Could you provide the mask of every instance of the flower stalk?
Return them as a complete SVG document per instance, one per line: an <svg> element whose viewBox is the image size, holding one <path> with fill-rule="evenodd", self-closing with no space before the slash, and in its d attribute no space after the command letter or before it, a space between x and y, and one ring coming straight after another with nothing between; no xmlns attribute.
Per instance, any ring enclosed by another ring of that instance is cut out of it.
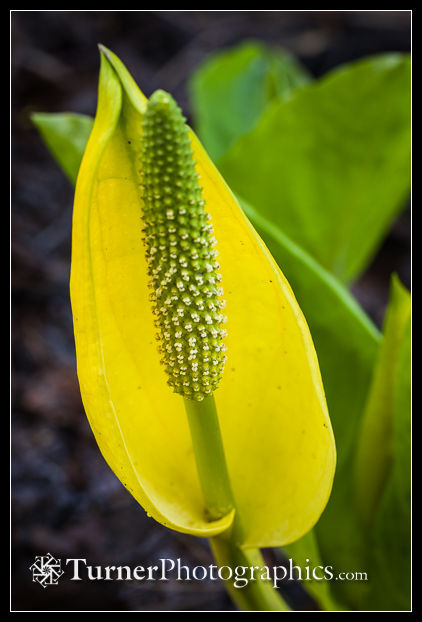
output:
<svg viewBox="0 0 422 622"><path fill-rule="evenodd" d="M234 521L228 530L210 539L210 543L213 554L219 566L227 566L233 570L237 567L263 567L265 563L259 549L242 550L239 544L242 527L241 520L232 491L214 397L210 396L199 402L185 398L185 406L188 418L197 468L207 516L211 520L218 519L235 509ZM233 601L241 610L252 611L287 611L289 607L268 580L264 580L259 576L240 589L234 585L234 581L226 581L225 584Z"/></svg>
<svg viewBox="0 0 422 622"><path fill-rule="evenodd" d="M216 520L229 513L234 507L234 500L229 477L222 439L214 397L210 396L200 402L185 398L185 406L191 434L193 447L201 489L203 494L207 517L211 520Z"/></svg>

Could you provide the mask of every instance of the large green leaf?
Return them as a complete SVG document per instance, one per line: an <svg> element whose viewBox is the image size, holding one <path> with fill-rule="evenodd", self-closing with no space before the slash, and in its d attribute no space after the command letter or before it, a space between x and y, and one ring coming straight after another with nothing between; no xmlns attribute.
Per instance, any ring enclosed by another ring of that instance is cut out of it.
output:
<svg viewBox="0 0 422 622"><path fill-rule="evenodd" d="M403 207L409 192L410 174L410 64L408 56L391 54L360 61L337 69L322 79L296 90L287 101L276 101L262 116L257 126L248 134L240 139L218 163L220 170L232 188L312 255L326 268L346 282L355 278L369 262L391 222Z"/></svg>
<svg viewBox="0 0 422 622"><path fill-rule="evenodd" d="M190 83L191 95L196 118L196 131L213 159L217 159L225 153L235 140L252 129L269 103L275 98L287 98L294 89L307 83L309 79L307 72L296 60L283 50L269 48L262 43L254 41L248 41L232 49L226 50L213 55L195 72Z"/></svg>

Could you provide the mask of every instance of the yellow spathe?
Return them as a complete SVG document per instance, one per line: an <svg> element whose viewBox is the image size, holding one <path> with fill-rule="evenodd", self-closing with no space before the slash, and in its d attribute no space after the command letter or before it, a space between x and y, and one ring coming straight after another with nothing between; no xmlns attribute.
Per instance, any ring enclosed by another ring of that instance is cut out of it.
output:
<svg viewBox="0 0 422 622"><path fill-rule="evenodd" d="M142 238L139 162L142 117L146 100L118 58L103 47L97 114L76 185L73 230L71 292L79 380L84 406L99 447L113 471L152 517L173 529L207 538L223 531L233 522L233 512L217 521L206 522L183 399L170 391L157 349ZM335 447L317 361L309 330L289 285L200 144L192 132L192 146L206 204L215 232L227 317L227 360L224 376L215 395L232 486L242 526L241 547L277 546L296 540L313 527L328 501L335 467Z"/></svg>

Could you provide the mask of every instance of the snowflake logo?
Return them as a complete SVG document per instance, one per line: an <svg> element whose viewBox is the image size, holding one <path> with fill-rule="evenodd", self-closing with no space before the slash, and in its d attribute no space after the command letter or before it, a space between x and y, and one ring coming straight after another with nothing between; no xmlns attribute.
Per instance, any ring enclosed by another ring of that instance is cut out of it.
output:
<svg viewBox="0 0 422 622"><path fill-rule="evenodd" d="M59 578L65 573L61 568L61 560L55 558L48 552L45 556L35 556L35 562L29 567L32 572L33 582L38 582L44 588L50 585L57 585Z"/></svg>

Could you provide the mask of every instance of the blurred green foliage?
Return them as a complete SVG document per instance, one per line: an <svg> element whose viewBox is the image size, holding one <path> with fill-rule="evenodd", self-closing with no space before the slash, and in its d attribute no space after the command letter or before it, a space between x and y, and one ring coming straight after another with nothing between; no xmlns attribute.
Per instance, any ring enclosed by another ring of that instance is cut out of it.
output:
<svg viewBox="0 0 422 622"><path fill-rule="evenodd" d="M286 100L295 89L308 83L311 79L307 71L295 59L282 49L273 50L257 41L248 41L231 50L213 54L192 77L190 83L190 90L196 118L195 129L206 147L211 158L216 161L227 152L236 140L251 130L256 124L272 100Z"/></svg>
<svg viewBox="0 0 422 622"><path fill-rule="evenodd" d="M264 65L268 54L261 53L259 47L242 47L235 53L227 53L229 69L226 78L226 58L221 54L212 65L199 70L192 82L194 113L200 138L213 155L215 142L207 137L211 134L210 119L223 118L226 125L243 126L245 135L233 144L227 143L225 153L219 143L217 166L235 192L253 205L310 253L324 266L345 282L350 282L360 274L372 257L388 227L408 197L410 182L410 61L406 55L392 54L366 59L338 68L319 80L304 85L301 71L288 60L285 72L298 77L290 80L288 94L273 89L271 98L263 85L273 79L273 64ZM249 85L242 100L238 90L233 98L231 82L234 57L242 60L243 81L238 75L235 84ZM267 93L266 105L255 106L256 94L249 84L253 79L253 68L259 65L259 57L261 62L260 80L255 84L261 93ZM222 134L222 123L213 122L218 137ZM215 75L219 76L217 98L215 94ZM285 56L279 56L278 75L283 75L279 69ZM243 65L247 50L249 61ZM259 112L254 121L249 117Z"/></svg>

